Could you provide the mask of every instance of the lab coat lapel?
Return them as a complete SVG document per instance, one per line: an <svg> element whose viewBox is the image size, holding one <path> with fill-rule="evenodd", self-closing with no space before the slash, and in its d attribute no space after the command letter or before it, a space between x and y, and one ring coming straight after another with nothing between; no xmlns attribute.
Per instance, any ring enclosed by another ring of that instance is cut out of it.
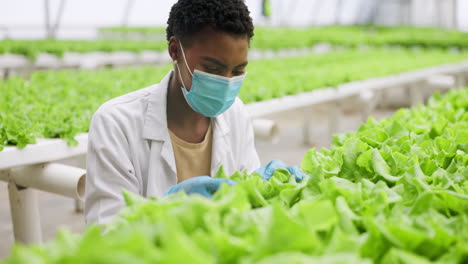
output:
<svg viewBox="0 0 468 264"><path fill-rule="evenodd" d="M223 165L224 171L228 172L232 170L231 165L234 163L231 150L231 146L228 139L228 134L230 133L230 129L225 119L223 114L222 114L214 119L214 127L213 140L212 153L211 172L211 176L215 176L216 172L218 171L220 166Z"/></svg>
<svg viewBox="0 0 468 264"><path fill-rule="evenodd" d="M167 92L170 79L173 70L166 75L157 88L153 90L152 94L149 100L148 107L146 111L143 133L143 138L150 140L151 150L149 160L150 164L148 174L148 186L155 186L157 190L162 190L177 183L176 166L172 145L167 127L167 112L166 108L167 104ZM162 164L163 161L171 171L168 173L161 168L157 168L153 164ZM158 191L157 195L162 195L162 191Z"/></svg>

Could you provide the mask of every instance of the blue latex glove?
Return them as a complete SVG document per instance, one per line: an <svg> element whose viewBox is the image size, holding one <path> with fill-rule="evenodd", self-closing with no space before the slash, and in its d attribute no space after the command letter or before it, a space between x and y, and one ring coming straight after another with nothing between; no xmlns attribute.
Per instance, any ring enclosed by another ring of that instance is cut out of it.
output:
<svg viewBox="0 0 468 264"><path fill-rule="evenodd" d="M273 175L276 169L283 168L287 170L293 175L294 175L297 182L301 182L304 178L309 177L309 176L303 172L296 166L288 166L283 162L279 160L273 160L268 163L268 164L263 166L253 172L260 174L261 175L263 180L269 180Z"/></svg>
<svg viewBox="0 0 468 264"><path fill-rule="evenodd" d="M163 195L167 195L183 191L188 194L192 194L196 193L206 197L211 198L216 191L217 191L223 182L231 186L236 184L236 182L228 179L217 178L213 178L208 176L199 176L197 177L191 178L173 186L166 191Z"/></svg>

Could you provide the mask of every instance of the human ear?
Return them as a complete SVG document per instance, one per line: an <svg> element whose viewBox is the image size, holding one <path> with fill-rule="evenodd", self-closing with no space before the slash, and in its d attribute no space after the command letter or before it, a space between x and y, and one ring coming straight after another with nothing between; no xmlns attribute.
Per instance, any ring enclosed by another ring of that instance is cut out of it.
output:
<svg viewBox="0 0 468 264"><path fill-rule="evenodd" d="M180 50L177 38L175 36L171 36L173 37L170 37L168 45L168 51L170 56L173 61L177 61L179 58Z"/></svg>

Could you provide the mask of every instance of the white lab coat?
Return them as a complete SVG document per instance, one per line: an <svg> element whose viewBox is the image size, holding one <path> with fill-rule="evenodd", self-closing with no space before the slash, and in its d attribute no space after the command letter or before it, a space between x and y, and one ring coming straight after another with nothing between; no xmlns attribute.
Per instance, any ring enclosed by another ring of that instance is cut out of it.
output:
<svg viewBox="0 0 468 264"><path fill-rule="evenodd" d="M87 163L87 171L85 197L85 215L87 223L93 223L104 224L109 222L119 211L124 205L122 194L123 189L136 193L145 197L154 196L161 196L169 188L177 183L176 168L172 145L168 131L166 109L168 84L172 73L171 70L160 83L113 99L103 104L93 116L90 127ZM236 171L246 170L251 172L261 166L254 144L254 135L250 117L246 114L242 101L237 98L234 104L224 113L213 119L213 140L211 170L212 177L222 164L228 176Z"/></svg>

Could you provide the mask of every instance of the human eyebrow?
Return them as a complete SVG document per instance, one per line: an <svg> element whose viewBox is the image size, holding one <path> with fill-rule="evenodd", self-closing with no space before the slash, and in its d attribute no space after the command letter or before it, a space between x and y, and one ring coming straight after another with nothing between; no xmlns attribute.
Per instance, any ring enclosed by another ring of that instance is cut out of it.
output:
<svg viewBox="0 0 468 264"><path fill-rule="evenodd" d="M213 63L219 66L224 68L228 68L229 67L225 64L214 58L204 56L200 58L202 59L209 62Z"/></svg>
<svg viewBox="0 0 468 264"><path fill-rule="evenodd" d="M247 66L248 65L248 61L245 62L240 64L234 67L235 68L242 68Z"/></svg>

